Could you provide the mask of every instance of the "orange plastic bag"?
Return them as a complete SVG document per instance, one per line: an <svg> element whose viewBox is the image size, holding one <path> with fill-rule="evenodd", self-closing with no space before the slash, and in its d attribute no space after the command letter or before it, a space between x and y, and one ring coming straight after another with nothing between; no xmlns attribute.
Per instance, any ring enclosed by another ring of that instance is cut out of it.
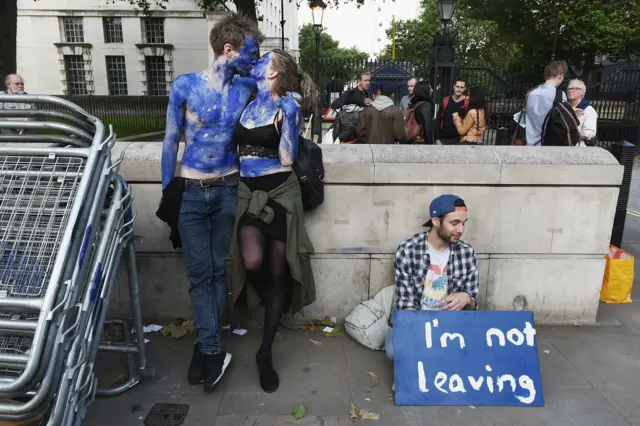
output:
<svg viewBox="0 0 640 426"><path fill-rule="evenodd" d="M601 292L600 296L600 300L607 303L632 303L631 294L634 278L634 257L627 252L614 246L610 246L609 251L605 256L606 260L606 264Z"/></svg>

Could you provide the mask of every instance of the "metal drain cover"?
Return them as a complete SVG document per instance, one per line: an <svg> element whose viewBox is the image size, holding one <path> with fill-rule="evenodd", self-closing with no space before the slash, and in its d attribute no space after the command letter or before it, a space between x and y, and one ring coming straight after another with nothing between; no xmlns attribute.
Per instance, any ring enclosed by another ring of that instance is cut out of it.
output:
<svg viewBox="0 0 640 426"><path fill-rule="evenodd" d="M186 418L190 405L182 404L158 403L153 406L143 422L144 426L181 426Z"/></svg>

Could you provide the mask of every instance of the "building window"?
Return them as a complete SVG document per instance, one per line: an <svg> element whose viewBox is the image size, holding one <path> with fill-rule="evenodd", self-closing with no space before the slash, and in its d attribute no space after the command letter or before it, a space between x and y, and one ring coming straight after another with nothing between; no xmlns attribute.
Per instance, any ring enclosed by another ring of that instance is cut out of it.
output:
<svg viewBox="0 0 640 426"><path fill-rule="evenodd" d="M128 90L126 73L125 56L106 56L106 66L108 85L109 95L115 96L122 95L128 95Z"/></svg>
<svg viewBox="0 0 640 426"><path fill-rule="evenodd" d="M146 81L147 85L147 94L151 96L167 96L167 81L165 69L165 61L163 56L146 56L145 59Z"/></svg>
<svg viewBox="0 0 640 426"><path fill-rule="evenodd" d="M87 94L87 88L85 72L85 64L82 55L64 55L64 61L66 78L67 90L67 95L83 95Z"/></svg>
<svg viewBox="0 0 640 426"><path fill-rule="evenodd" d="M165 43L164 26L164 18L144 18L144 37L145 43L154 44L161 44Z"/></svg>
<svg viewBox="0 0 640 426"><path fill-rule="evenodd" d="M112 18L108 17L103 19L103 23L104 37L105 43L123 43L123 36L122 23L121 18Z"/></svg>
<svg viewBox="0 0 640 426"><path fill-rule="evenodd" d="M65 42L70 43L84 43L83 22L82 18L78 17L67 17L63 19L63 24L64 36Z"/></svg>

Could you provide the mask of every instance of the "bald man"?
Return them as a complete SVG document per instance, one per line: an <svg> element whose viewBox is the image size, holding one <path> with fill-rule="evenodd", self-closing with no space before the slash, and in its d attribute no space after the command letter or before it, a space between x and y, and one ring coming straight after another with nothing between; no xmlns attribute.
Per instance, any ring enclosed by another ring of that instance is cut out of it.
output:
<svg viewBox="0 0 640 426"><path fill-rule="evenodd" d="M0 94L21 95L25 94L24 89L24 81L18 74L8 74L5 80L6 91L0 91ZM11 102L0 102L0 109L9 110L30 109L34 109L35 105L29 103ZM0 134L20 134L35 133L34 131L22 129L0 129ZM0 117L0 120L27 121L31 121L31 118L4 118Z"/></svg>

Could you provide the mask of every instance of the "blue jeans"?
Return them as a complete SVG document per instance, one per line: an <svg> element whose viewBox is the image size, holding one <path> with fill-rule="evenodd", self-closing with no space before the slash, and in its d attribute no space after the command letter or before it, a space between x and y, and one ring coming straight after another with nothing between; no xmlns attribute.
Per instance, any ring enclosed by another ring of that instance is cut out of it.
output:
<svg viewBox="0 0 640 426"><path fill-rule="evenodd" d="M225 258L228 254L232 237L237 205L237 187L205 187L186 188L183 195L179 220L179 230L183 245L184 263L187 277L190 282L190 291L194 321L201 353L208 354L220 353L222 349L220 333L220 322L227 304L228 296L225 262Z"/></svg>
<svg viewBox="0 0 640 426"><path fill-rule="evenodd" d="M394 347L393 332L393 328L391 328L388 332L386 337L385 344L385 351L387 356L389 360L393 360L394 358Z"/></svg>

